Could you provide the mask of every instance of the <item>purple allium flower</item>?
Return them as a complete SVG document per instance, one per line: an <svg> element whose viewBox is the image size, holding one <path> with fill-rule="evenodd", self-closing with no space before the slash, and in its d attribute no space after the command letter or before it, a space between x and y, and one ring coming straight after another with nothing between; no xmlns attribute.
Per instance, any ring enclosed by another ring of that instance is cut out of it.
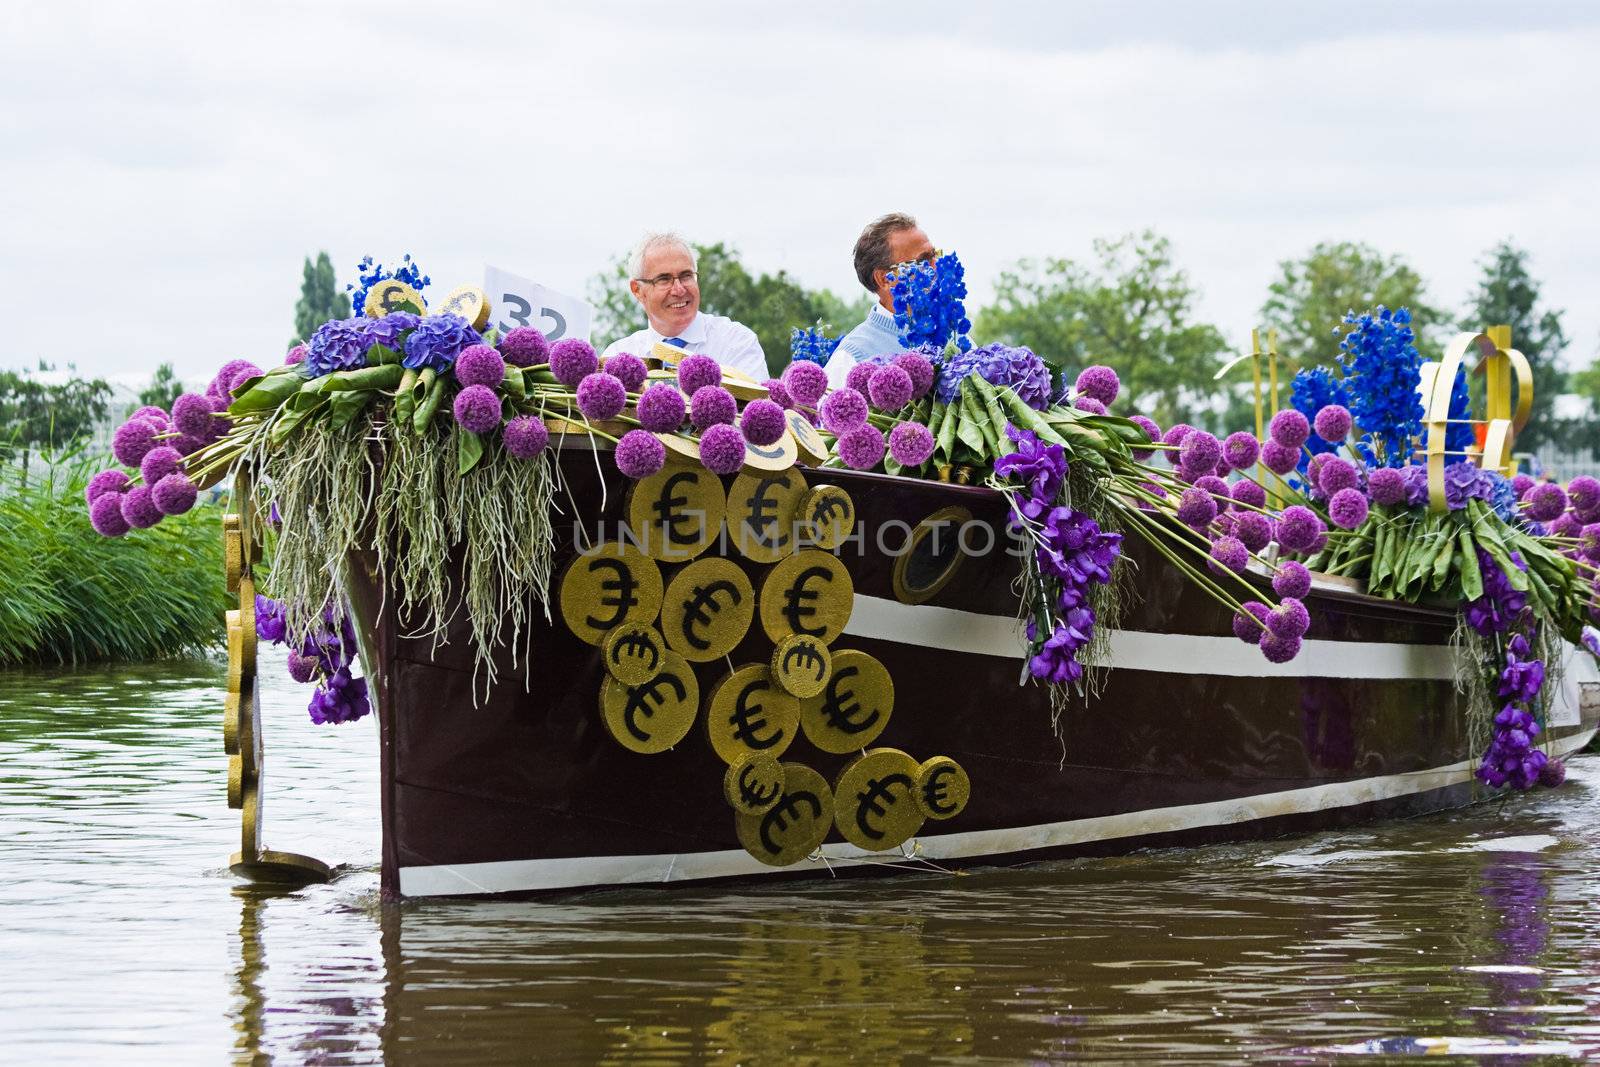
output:
<svg viewBox="0 0 1600 1067"><path fill-rule="evenodd" d="M1130 416L1130 420L1144 430L1149 440L1153 442L1161 439L1161 431L1159 425L1146 416L1137 414ZM1135 448L1131 450L1134 459L1141 461L1147 461L1154 453L1154 449L1143 449Z"/></svg>
<svg viewBox="0 0 1600 1067"><path fill-rule="evenodd" d="M780 379L772 378L763 383L768 393L768 397L781 408L788 409L795 407L794 402L786 387Z"/></svg>
<svg viewBox="0 0 1600 1067"><path fill-rule="evenodd" d="M1271 420L1269 426L1269 437L1275 442L1298 451L1308 440L1310 433L1310 425L1304 414L1291 408L1279 411Z"/></svg>
<svg viewBox="0 0 1600 1067"><path fill-rule="evenodd" d="M894 358L893 364L906 371L912 382L912 399L919 399L926 394L933 385L937 371L932 361L925 355L920 352L913 351L902 353Z"/></svg>
<svg viewBox="0 0 1600 1067"><path fill-rule="evenodd" d="M173 445L183 456L188 457L212 442L210 438L182 434L173 441Z"/></svg>
<svg viewBox="0 0 1600 1067"><path fill-rule="evenodd" d="M1367 499L1358 488L1345 488L1337 491L1330 499L1328 507L1330 520L1341 529L1353 530L1360 526L1367 518L1369 511Z"/></svg>
<svg viewBox="0 0 1600 1067"><path fill-rule="evenodd" d="M1357 488L1361 480L1357 468L1348 460L1325 452L1314 458L1321 461L1320 468L1315 475L1317 483L1322 492L1330 498L1341 490Z"/></svg>
<svg viewBox="0 0 1600 1067"><path fill-rule="evenodd" d="M164 477L180 470L183 457L176 448L166 445L160 445L147 452L140 465L141 477L146 485L153 486Z"/></svg>
<svg viewBox="0 0 1600 1067"><path fill-rule="evenodd" d="M1101 415L1107 414L1107 409L1105 405L1093 397L1087 396L1081 396L1076 398L1073 405L1075 409L1083 411L1090 414Z"/></svg>
<svg viewBox="0 0 1600 1067"><path fill-rule="evenodd" d="M314 332L307 347L305 366L307 376L317 378L336 371L358 369L367 366L366 354L372 342L365 328L365 318L329 320ZM207 391L214 394L220 392L221 386L215 379L212 388ZM230 365L223 367L227 372Z"/></svg>
<svg viewBox="0 0 1600 1067"><path fill-rule="evenodd" d="M101 494L90 504L89 511L91 525L97 533L107 537L119 537L127 533L130 528L121 511L124 494L111 489Z"/></svg>
<svg viewBox="0 0 1600 1067"><path fill-rule="evenodd" d="M543 452L549 441L549 432L543 421L533 415L519 415L508 422L502 432L502 440L507 453L518 460L531 460ZM676 395L676 391L667 388Z"/></svg>
<svg viewBox="0 0 1600 1067"><path fill-rule="evenodd" d="M308 357L309 349L303 342L290 348L286 355L285 361L285 365L298 365L304 363Z"/></svg>
<svg viewBox="0 0 1600 1067"><path fill-rule="evenodd" d="M224 364L209 384L206 391L208 395L231 401L230 391L234 385L245 377L261 373L250 360L234 359ZM356 321L354 320L334 320L338 321ZM249 374L240 373L249 370Z"/></svg>
<svg viewBox="0 0 1600 1067"><path fill-rule="evenodd" d="M1078 394L1093 398L1106 408L1110 407L1120 392L1120 379L1114 370L1108 366L1100 365L1092 365L1081 371L1076 379L1074 387Z"/></svg>
<svg viewBox="0 0 1600 1067"><path fill-rule="evenodd" d="M869 411L866 399L857 391L847 387L831 392L823 401L820 411L824 426L837 437L845 433L867 423Z"/></svg>
<svg viewBox="0 0 1600 1067"><path fill-rule="evenodd" d="M1248 479L1242 479L1231 486L1231 494L1233 501L1245 508L1264 508L1266 503L1266 490L1258 483Z"/></svg>
<svg viewBox="0 0 1600 1067"><path fill-rule="evenodd" d="M702 464L715 475L730 475L738 472L743 465L746 453L745 441L739 430L729 424L715 424L706 429L700 439L700 451Z"/></svg>
<svg viewBox="0 0 1600 1067"><path fill-rule="evenodd" d="M100 496L110 492L124 492L130 482L126 473L117 469L107 469L96 474L88 482L85 488L86 503L92 505Z"/></svg>
<svg viewBox="0 0 1600 1067"><path fill-rule="evenodd" d="M581 379L576 390L576 401L580 412L589 420L602 421L614 418L625 408L627 400L627 389L617 377L602 371L595 371Z"/></svg>
<svg viewBox="0 0 1600 1067"><path fill-rule="evenodd" d="M1275 539L1287 552L1306 552L1321 532L1321 522L1311 510L1301 505L1292 505L1284 510L1277 521L1274 533Z"/></svg>
<svg viewBox="0 0 1600 1067"><path fill-rule="evenodd" d="M853 365L846 374L845 387L867 395L872 375L882 364L866 361L860 361Z"/></svg>
<svg viewBox="0 0 1600 1067"><path fill-rule="evenodd" d="M146 455L157 446L156 437L159 431L152 423L142 419L132 419L120 426L113 435L112 451L115 458L121 463L129 467L138 468Z"/></svg>
<svg viewBox="0 0 1600 1067"><path fill-rule="evenodd" d="M1177 520L1197 530L1203 530L1215 519L1217 512L1217 505L1212 495L1203 489L1193 487L1183 490L1177 510Z"/></svg>
<svg viewBox="0 0 1600 1067"><path fill-rule="evenodd" d="M1291 661L1299 654L1304 640L1300 637L1285 637L1269 631L1259 641L1263 656L1270 662L1279 664Z"/></svg>
<svg viewBox="0 0 1600 1067"><path fill-rule="evenodd" d="M1579 543L1577 550L1581 558L1592 563L1600 561L1600 523L1590 523L1583 526L1578 535Z"/></svg>
<svg viewBox="0 0 1600 1067"><path fill-rule="evenodd" d="M1314 428L1318 437L1331 444L1338 444L1347 438L1353 426L1353 421L1350 411L1342 405L1328 404L1316 412L1314 423Z"/></svg>
<svg viewBox="0 0 1600 1067"><path fill-rule="evenodd" d="M690 405L690 417L696 429L703 430L715 424L733 424L738 412L737 402L731 393L720 385L704 385L692 394Z"/></svg>
<svg viewBox="0 0 1600 1067"><path fill-rule="evenodd" d="M308 683L315 677L319 661L314 657L301 655L298 651L291 650L288 655L288 672L293 680L300 683Z"/></svg>
<svg viewBox="0 0 1600 1067"><path fill-rule="evenodd" d="M234 367L234 371L225 381L220 392L225 399L231 398L234 394L243 384L248 379L261 376L265 373L253 363L243 360L234 362L239 365Z"/></svg>
<svg viewBox="0 0 1600 1067"><path fill-rule="evenodd" d="M484 344L475 344L463 349L457 357L454 367L455 378L463 386L475 385L497 386L505 380L506 360L493 348Z"/></svg>
<svg viewBox="0 0 1600 1067"><path fill-rule="evenodd" d="M1181 467L1199 476L1212 473L1216 470L1222 455L1221 444L1215 436L1203 430L1193 430L1183 437L1179 452Z"/></svg>
<svg viewBox="0 0 1600 1067"><path fill-rule="evenodd" d="M1243 603L1244 612L1235 612L1232 619L1233 634L1242 641L1251 644L1259 644L1264 634L1265 621L1270 609L1267 605L1259 601L1251 600Z"/></svg>
<svg viewBox="0 0 1600 1067"><path fill-rule="evenodd" d="M169 416L167 412L157 406L147 405L139 408L129 415L129 419L144 419L152 422L160 429L166 429L169 422Z"/></svg>
<svg viewBox="0 0 1600 1067"><path fill-rule="evenodd" d="M1567 496L1560 486L1552 483L1546 483L1532 487L1526 495L1526 514L1530 519L1540 522L1551 522L1560 517L1567 507Z"/></svg>
<svg viewBox="0 0 1600 1067"><path fill-rule="evenodd" d="M151 489L150 498L155 508L163 515L172 516L183 514L193 508L198 496L198 490L191 480L182 472L174 472L165 475L155 482Z"/></svg>
<svg viewBox="0 0 1600 1067"><path fill-rule="evenodd" d="M883 433L875 427L864 422L838 436L837 451L846 466L858 470L869 470L882 461L886 448L886 442Z"/></svg>
<svg viewBox="0 0 1600 1067"><path fill-rule="evenodd" d="M551 345L541 330L530 326L519 326L512 329L500 340L499 347L503 358L510 364L521 367L526 367L546 363L550 357Z"/></svg>
<svg viewBox="0 0 1600 1067"><path fill-rule="evenodd" d="M872 405L883 411L897 411L910 403L913 393L913 382L908 372L895 364L875 368L869 379L868 392Z"/></svg>
<svg viewBox="0 0 1600 1067"><path fill-rule="evenodd" d="M1588 475L1580 475L1570 480L1567 489L1567 494L1574 510L1581 512L1591 512L1600 507L1600 480Z"/></svg>
<svg viewBox="0 0 1600 1067"><path fill-rule="evenodd" d="M636 480L648 477L661 469L665 461L665 447L661 440L651 433L641 429L634 429L623 435L615 448L615 460L619 471L629 478Z"/></svg>
<svg viewBox="0 0 1600 1067"><path fill-rule="evenodd" d="M1566 768L1563 760L1556 758L1547 760L1538 777L1539 784L1551 788L1557 787L1564 783L1566 776Z"/></svg>
<svg viewBox="0 0 1600 1067"><path fill-rule="evenodd" d="M150 486L140 485L134 487L121 496L121 509L123 518L132 529L145 529L156 525L163 517L151 498Z"/></svg>
<svg viewBox="0 0 1600 1067"><path fill-rule="evenodd" d="M1231 536L1235 535L1238 517L1238 513L1231 511L1221 510L1209 528L1212 532L1213 537Z"/></svg>
<svg viewBox="0 0 1600 1067"><path fill-rule="evenodd" d="M1169 447L1165 454L1168 461L1174 467L1179 466L1179 449L1183 440L1195 429L1191 425L1179 423L1169 427L1162 438L1162 443Z"/></svg>
<svg viewBox="0 0 1600 1067"><path fill-rule="evenodd" d="M1269 613L1266 622L1268 630L1283 637L1303 637L1309 627L1310 615L1300 598L1283 597L1278 606Z"/></svg>
<svg viewBox="0 0 1600 1067"><path fill-rule="evenodd" d="M1525 473L1518 473L1510 480L1515 497L1520 501L1539 483L1532 477Z"/></svg>
<svg viewBox="0 0 1600 1067"><path fill-rule="evenodd" d="M481 385L472 385L462 389L455 398L453 409L456 422L465 430L479 434L489 433L499 426L501 418L501 400L491 388Z"/></svg>
<svg viewBox="0 0 1600 1067"><path fill-rule="evenodd" d="M722 367L713 357L701 354L692 354L684 357L677 366L678 385L685 395L692 396L704 387L720 385L722 378Z"/></svg>
<svg viewBox="0 0 1600 1067"><path fill-rule="evenodd" d="M1202 475L1193 481L1194 487L1202 489L1213 495L1218 501L1219 510L1226 506L1226 502L1231 501L1231 489L1225 480L1215 475Z"/></svg>
<svg viewBox="0 0 1600 1067"><path fill-rule="evenodd" d="M678 389L662 381L646 387L637 404L637 414L642 427L653 432L667 433L676 432L683 422L686 414L685 397Z"/></svg>
<svg viewBox="0 0 1600 1067"><path fill-rule="evenodd" d="M406 339L402 364L407 368L419 370L432 367L439 374L450 368L461 351L473 345L481 343L481 337L463 317L452 314L443 314L424 317Z"/></svg>
<svg viewBox="0 0 1600 1067"><path fill-rule="evenodd" d="M1272 582L1273 592L1281 598L1291 598L1299 601L1309 594L1312 584L1311 573L1304 565L1296 561L1286 560L1279 564Z"/></svg>
<svg viewBox="0 0 1600 1067"><path fill-rule="evenodd" d="M605 360L603 370L617 377L622 382L629 393L637 393L642 387L647 377L648 371L644 361L631 353L619 352Z"/></svg>
<svg viewBox="0 0 1600 1067"><path fill-rule="evenodd" d="M1402 504L1406 499L1407 494L1404 475L1400 469L1384 467L1371 470L1368 476L1368 489L1372 503L1385 506Z"/></svg>
<svg viewBox="0 0 1600 1067"><path fill-rule="evenodd" d="M208 436L215 426L216 418L210 399L198 394L186 393L179 396L174 400L172 410L172 426L181 433L202 438Z"/></svg>
<svg viewBox="0 0 1600 1067"><path fill-rule="evenodd" d="M916 468L922 466L931 456L935 447L934 437L927 426L916 422L903 422L894 428L889 435L889 451L897 463L906 468Z"/></svg>
<svg viewBox="0 0 1600 1067"><path fill-rule="evenodd" d="M1244 431L1236 431L1226 438L1223 445L1223 457L1230 467L1236 470L1242 470L1253 465L1259 456L1260 444L1252 434Z"/></svg>
<svg viewBox="0 0 1600 1067"><path fill-rule="evenodd" d="M827 390L828 378L825 370L817 364L808 362L795 362L786 367L782 373L781 379L793 403L805 407L815 407Z"/></svg>
<svg viewBox="0 0 1600 1067"><path fill-rule="evenodd" d="M1214 571L1219 568L1236 573L1242 573L1249 563L1249 552L1243 542L1235 536L1222 536L1213 542L1209 554Z"/></svg>
<svg viewBox="0 0 1600 1067"><path fill-rule="evenodd" d="M576 337L560 339L551 346L549 357L550 369L558 381L570 388L575 388L588 376L596 372L598 368L598 361L594 349L588 342Z"/></svg>
<svg viewBox="0 0 1600 1067"><path fill-rule="evenodd" d="M1298 447L1285 445L1276 440L1270 440L1262 445L1260 456L1262 463L1275 474L1283 476L1296 469L1300 456Z"/></svg>
<svg viewBox="0 0 1600 1067"><path fill-rule="evenodd" d="M1248 511L1226 513L1234 518L1232 534L1251 552L1259 552L1265 549L1272 539L1272 523L1266 516L1258 512Z"/></svg>
<svg viewBox="0 0 1600 1067"><path fill-rule="evenodd" d="M759 447L771 446L782 438L787 426L783 408L771 400L757 399L748 403L739 418L739 426L747 441L752 445Z"/></svg>

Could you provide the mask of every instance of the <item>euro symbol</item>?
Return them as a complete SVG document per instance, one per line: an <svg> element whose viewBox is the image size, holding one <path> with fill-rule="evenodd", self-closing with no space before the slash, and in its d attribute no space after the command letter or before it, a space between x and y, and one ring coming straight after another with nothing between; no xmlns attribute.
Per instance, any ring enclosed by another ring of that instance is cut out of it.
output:
<svg viewBox="0 0 1600 1067"><path fill-rule="evenodd" d="M684 683L668 670L641 685L629 688L623 711L623 722L629 733L642 742L648 742L652 736L639 728L636 717L641 712L647 717L651 717L656 709L665 706L667 702L661 691L662 685L670 685L675 692L675 700L680 701L686 698L687 692ZM653 709L649 703L652 698L655 704Z"/></svg>
<svg viewBox="0 0 1600 1067"><path fill-rule="evenodd" d="M694 521L690 514L680 514L678 510L690 502L688 496L673 496L679 485L686 482L693 483L698 479L694 471L680 471L671 475L662 486L657 499L653 504L657 524L661 527L669 544L693 544L698 531L691 529L687 534L679 531L679 524Z"/></svg>
<svg viewBox="0 0 1600 1067"><path fill-rule="evenodd" d="M820 527L831 520L832 515L836 512L840 512L847 516L849 512L849 504L847 499L838 494L829 493L821 497L812 509L811 520L814 526Z"/></svg>
<svg viewBox="0 0 1600 1067"><path fill-rule="evenodd" d="M739 787L741 798L747 807L756 810L764 808L779 796L782 789L781 781L773 785L770 790L762 790L760 782L751 780L753 768L749 763L740 770Z"/></svg>
<svg viewBox="0 0 1600 1067"><path fill-rule="evenodd" d="M601 595L598 599L599 606L613 608L614 612L609 620L603 621L592 615L585 617L585 624L599 630L609 629L623 621L629 611L641 602L636 594L637 583L629 568L619 560L605 557L598 557L589 561L588 567L591 575L603 567L609 567L613 572L613 577L604 579L601 583Z"/></svg>
<svg viewBox="0 0 1600 1067"><path fill-rule="evenodd" d="M892 773L882 778L872 778L868 780L866 788L859 793L855 821L862 833L873 840L881 840L885 835L885 831L872 828L870 818L884 816L896 801L890 790L892 785L903 785L909 792L914 786L912 778L900 773Z"/></svg>
<svg viewBox="0 0 1600 1067"><path fill-rule="evenodd" d="M749 451L759 457L769 459L779 459L786 453L781 440L777 443L767 447L758 446L747 442L747 447Z"/></svg>
<svg viewBox="0 0 1600 1067"><path fill-rule="evenodd" d="M612 649L612 660L614 664L620 664L622 655L625 650L630 654L642 658L647 652L650 660L649 666L652 671L658 666L660 653L649 633L645 632L624 633L617 641Z"/></svg>
<svg viewBox="0 0 1600 1067"><path fill-rule="evenodd" d="M859 673L859 668L852 666L845 666L836 670L828 685L826 696L821 709L830 727L847 734L861 733L871 728L879 720L880 712L875 708L858 722L856 717L862 710L853 689L846 691L843 684L845 680Z"/></svg>
<svg viewBox="0 0 1600 1067"><path fill-rule="evenodd" d="M759 836L761 843L771 855L776 855L783 851L783 847L772 840L772 831L782 833L789 828L791 819L798 822L801 816L798 808L802 802L811 809L810 819L819 818L824 810L819 798L810 791L786 792L778 803L763 816Z"/></svg>
<svg viewBox="0 0 1600 1067"><path fill-rule="evenodd" d="M956 773L956 767L948 763L935 766L924 786L923 797L928 809L938 815L952 815L957 809L957 805L948 801L944 779Z"/></svg>
<svg viewBox="0 0 1600 1067"><path fill-rule="evenodd" d="M773 486L783 484L784 478L761 480L747 502L750 512L747 523L758 544L781 549L788 540L780 523L774 537L767 532L777 521L776 509L779 502L768 498L767 493Z"/></svg>
<svg viewBox="0 0 1600 1067"><path fill-rule="evenodd" d="M718 579L707 584L694 586L691 597L683 604L685 614L682 628L685 638L693 648L703 651L711 647L710 640L696 635L695 630L698 625L711 623L713 613L721 610L716 603L716 593L725 590L729 592L731 600L728 606L733 607L740 603L742 598L734 583L726 579Z"/></svg>
<svg viewBox="0 0 1600 1067"><path fill-rule="evenodd" d="M826 664L816 645L811 642L798 642L784 653L781 665L783 671L788 672L791 661L799 661L801 668L814 667L816 678L820 681L824 676Z"/></svg>
<svg viewBox="0 0 1600 1067"><path fill-rule="evenodd" d="M779 727L763 738L759 733L769 725L763 713L763 706L759 703L750 704L750 697L754 693L767 687L765 679L757 678L746 683L738 695L728 721L734 727L732 738L753 750L764 750L778 745L784 739L784 731Z"/></svg>
<svg viewBox="0 0 1600 1067"><path fill-rule="evenodd" d="M828 567L821 566L811 566L802 571L784 592L784 605L780 611L788 623L792 632L819 637L827 633L826 627L812 627L801 624L802 618L814 616L818 610L809 603L816 600L820 594L805 587L810 579L820 577L831 582L832 574Z"/></svg>

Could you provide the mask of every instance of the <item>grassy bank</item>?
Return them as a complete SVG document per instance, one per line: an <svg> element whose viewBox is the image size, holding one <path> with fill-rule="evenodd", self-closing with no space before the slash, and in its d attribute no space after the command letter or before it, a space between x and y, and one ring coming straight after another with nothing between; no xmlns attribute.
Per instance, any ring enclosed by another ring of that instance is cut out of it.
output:
<svg viewBox="0 0 1600 1067"><path fill-rule="evenodd" d="M104 660L147 660L216 648L223 636L223 613L226 609L219 509L201 504L187 514L113 540L99 536L89 525L83 494L87 478L110 463L79 458L56 462L24 479L19 465L9 465L0 476L0 667L31 663L75 663Z"/></svg>

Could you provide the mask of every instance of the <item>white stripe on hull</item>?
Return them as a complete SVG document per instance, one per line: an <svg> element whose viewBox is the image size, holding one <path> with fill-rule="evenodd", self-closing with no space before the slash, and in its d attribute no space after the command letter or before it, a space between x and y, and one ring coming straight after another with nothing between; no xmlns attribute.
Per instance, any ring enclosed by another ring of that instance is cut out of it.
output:
<svg viewBox="0 0 1600 1067"><path fill-rule="evenodd" d="M1244 823L1281 816L1317 812L1397 798L1469 782L1477 759L1429 770L1327 784L1225 801L1178 806L1031 826L917 837L920 856L931 860L1000 857L1033 850ZM405 896L435 896L529 891L771 875L795 869L764 866L743 850L722 850L704 853L522 860L399 868L400 890ZM821 850L831 865L908 862L898 853L868 853L843 843L829 843ZM1551 752L1559 757L1581 748L1596 732L1592 728L1552 744Z"/></svg>

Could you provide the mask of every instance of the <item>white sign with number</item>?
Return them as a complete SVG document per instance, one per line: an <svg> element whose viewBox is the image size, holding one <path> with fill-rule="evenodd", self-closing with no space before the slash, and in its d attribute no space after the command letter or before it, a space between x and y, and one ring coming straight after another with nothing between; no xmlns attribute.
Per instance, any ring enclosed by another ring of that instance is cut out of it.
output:
<svg viewBox="0 0 1600 1067"><path fill-rule="evenodd" d="M589 338L593 316L593 308L583 300L563 294L545 286L486 264L484 290L490 303L489 325L498 328L502 334L518 326L537 327L551 342L567 337Z"/></svg>

